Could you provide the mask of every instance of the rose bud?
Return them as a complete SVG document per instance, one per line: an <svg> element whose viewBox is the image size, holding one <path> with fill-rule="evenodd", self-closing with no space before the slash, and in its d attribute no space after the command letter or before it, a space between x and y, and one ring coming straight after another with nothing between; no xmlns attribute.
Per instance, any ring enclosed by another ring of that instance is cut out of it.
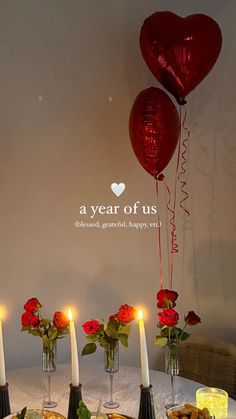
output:
<svg viewBox="0 0 236 419"><path fill-rule="evenodd" d="M69 325L69 320L67 316L62 312L60 311L56 311L53 318L53 323L56 328L61 329L67 328Z"/></svg>
<svg viewBox="0 0 236 419"><path fill-rule="evenodd" d="M97 320L92 319L92 320L85 322L82 326L83 329L86 334L94 334L99 331L100 326L100 322Z"/></svg>
<svg viewBox="0 0 236 419"><path fill-rule="evenodd" d="M109 322L111 322L117 319L117 315L115 313L113 316L112 314L109 318Z"/></svg>
<svg viewBox="0 0 236 419"><path fill-rule="evenodd" d="M178 293L174 291L166 289L162 289L158 291L157 296L156 296L158 301L157 306L159 308L171 308L175 307L176 303L175 302L178 297Z"/></svg>
<svg viewBox="0 0 236 419"><path fill-rule="evenodd" d="M33 313L39 310L42 306L40 302L39 302L37 298L34 298L36 297L30 299L25 303L24 308L25 310L29 312Z"/></svg>
<svg viewBox="0 0 236 419"><path fill-rule="evenodd" d="M125 304L120 307L118 312L117 313L117 317L120 322L125 324L129 323L134 320L136 316L136 312L135 308L126 304Z"/></svg>
<svg viewBox="0 0 236 419"><path fill-rule="evenodd" d="M201 322L201 320L198 316L194 311L189 311L187 315L186 317L185 315L185 320L188 325L192 326L197 324Z"/></svg>
<svg viewBox="0 0 236 419"><path fill-rule="evenodd" d="M40 320L38 316L27 311L23 313L21 318L22 326L27 327L38 327L40 323Z"/></svg>
<svg viewBox="0 0 236 419"><path fill-rule="evenodd" d="M160 322L160 324L170 327L174 326L178 323L179 319L179 314L173 309L163 309L163 311L157 314Z"/></svg>

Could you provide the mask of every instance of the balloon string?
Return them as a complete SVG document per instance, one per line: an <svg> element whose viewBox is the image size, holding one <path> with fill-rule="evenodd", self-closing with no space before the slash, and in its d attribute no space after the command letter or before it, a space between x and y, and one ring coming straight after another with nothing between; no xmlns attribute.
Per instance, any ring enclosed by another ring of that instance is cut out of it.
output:
<svg viewBox="0 0 236 419"><path fill-rule="evenodd" d="M172 227L171 234L171 253L177 253L178 251L178 244L176 243L177 237L176 231L175 216L175 209L171 209L170 207L171 197L171 193L169 188L167 184L164 181L164 183L168 196L167 208L170 213L172 214L170 219L170 223Z"/></svg>
<svg viewBox="0 0 236 419"><path fill-rule="evenodd" d="M179 164L179 149L178 151L177 166L176 168L175 183L174 198L173 207L172 209L170 205L171 203L171 192L169 187L165 181L164 180L165 178L163 174L160 174L157 179L158 180L163 181L167 194L168 198L166 206L171 216L170 215L171 233L170 254L170 287L172 290L173 282L173 272L174 258L174 254L178 252L177 236L176 231L175 217L176 213L175 212L176 202L177 180L177 176Z"/></svg>
<svg viewBox="0 0 236 419"><path fill-rule="evenodd" d="M171 192L167 184L164 182L165 187L168 195L167 208L171 215L170 219L171 229L171 233L170 254L170 287L172 290L173 282L173 272L174 258L174 254L178 252L178 247L176 230L175 217L175 212L176 192L174 195L174 201L173 210L170 206L171 200Z"/></svg>
<svg viewBox="0 0 236 419"><path fill-rule="evenodd" d="M160 289L164 288L163 287L163 273L162 258L161 241L161 228L160 221L159 210L158 212L158 225L157 229L158 235L158 245L159 261L160 279ZM158 181L156 178L156 189L157 201L158 199Z"/></svg>
<svg viewBox="0 0 236 419"><path fill-rule="evenodd" d="M180 206L183 210L189 217L190 213L186 208L185 206L186 202L184 202L188 199L189 195L189 194L186 189L187 181L182 179L182 176L186 175L187 152L187 147L190 136L190 131L185 125L185 124L187 113L186 107L184 110L184 115L182 120L182 116L181 107L180 108L180 116L182 127L186 134L185 138L182 139L182 132L181 135L181 140L183 152L182 150L181 155L181 159L180 172L178 175L178 180L180 181L181 185L181 191L184 196L181 200L180 202Z"/></svg>

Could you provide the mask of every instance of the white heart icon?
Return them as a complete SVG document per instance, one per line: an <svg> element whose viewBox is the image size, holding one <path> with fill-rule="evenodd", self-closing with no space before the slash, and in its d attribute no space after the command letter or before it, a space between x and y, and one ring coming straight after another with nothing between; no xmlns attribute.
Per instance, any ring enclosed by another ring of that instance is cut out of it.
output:
<svg viewBox="0 0 236 419"><path fill-rule="evenodd" d="M118 197L124 192L125 188L125 184L123 183L118 183L120 184L114 183L111 184L111 189L114 194Z"/></svg>

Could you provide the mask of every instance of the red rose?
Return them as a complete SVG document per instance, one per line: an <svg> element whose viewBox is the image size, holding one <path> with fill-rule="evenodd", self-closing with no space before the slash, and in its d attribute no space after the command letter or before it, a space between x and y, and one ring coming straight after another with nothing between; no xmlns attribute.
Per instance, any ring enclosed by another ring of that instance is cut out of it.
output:
<svg viewBox="0 0 236 419"><path fill-rule="evenodd" d="M92 334L97 333L100 327L100 322L97 320L93 320L93 319L91 320L86 322L82 325L83 329L86 334Z"/></svg>
<svg viewBox="0 0 236 419"><path fill-rule="evenodd" d="M186 317L185 315L185 320L188 325L191 325L189 326L195 325L201 322L201 320L198 316L194 311L189 311L187 315Z"/></svg>
<svg viewBox="0 0 236 419"><path fill-rule="evenodd" d="M159 308L171 308L175 307L176 303L175 302L178 297L178 293L174 291L166 289L162 289L158 291L157 296L156 296L158 301L157 306Z"/></svg>
<svg viewBox="0 0 236 419"><path fill-rule="evenodd" d="M40 302L39 302L37 298L34 298L36 297L30 299L25 303L24 308L25 310L29 312L33 313L39 310L42 306Z"/></svg>
<svg viewBox="0 0 236 419"><path fill-rule="evenodd" d="M23 313L21 318L22 326L27 327L38 327L40 323L40 320L38 316L30 312L27 311Z"/></svg>
<svg viewBox="0 0 236 419"><path fill-rule="evenodd" d="M67 328L69 325L69 320L66 315L62 312L60 311L56 311L53 318L53 323L56 328L61 329Z"/></svg>
<svg viewBox="0 0 236 419"><path fill-rule="evenodd" d="M158 314L159 320L161 325L166 325L164 326L170 327L175 326L178 322L179 318L179 314L173 309L163 309L163 311L159 313Z"/></svg>
<svg viewBox="0 0 236 419"><path fill-rule="evenodd" d="M136 316L136 312L135 308L126 304L125 304L120 307L118 312L117 313L117 317L120 322L125 324L129 323L134 320Z"/></svg>
<svg viewBox="0 0 236 419"><path fill-rule="evenodd" d="M109 318L109 322L111 322L117 319L117 315L115 313L113 316L112 314Z"/></svg>

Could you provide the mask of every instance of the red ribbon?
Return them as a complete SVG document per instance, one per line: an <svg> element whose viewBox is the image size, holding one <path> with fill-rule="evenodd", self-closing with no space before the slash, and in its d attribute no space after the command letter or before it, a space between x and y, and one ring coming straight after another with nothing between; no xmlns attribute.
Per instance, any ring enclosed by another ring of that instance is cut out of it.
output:
<svg viewBox="0 0 236 419"><path fill-rule="evenodd" d="M186 174L187 152L187 147L190 136L190 131L185 125L186 118L187 112L185 107L184 115L182 118L181 106L180 108L180 112L181 128L186 132L186 136L182 139L182 131L181 134L181 139L179 139L177 160L174 187L173 205L171 208L171 192L169 187L165 181L165 176L160 173L156 179L156 193L158 199L158 181L162 181L164 183L168 198L166 206L167 209L170 214L171 236L170 247L170 289L172 289L173 283L174 254L178 252L179 250L177 241L176 226L175 220L176 216L176 206L177 186L178 180L181 184L181 191L184 196L181 200L179 205L184 211L188 215L190 215L184 204L187 199L188 199L189 195L186 189L187 181L181 178ZM161 239L161 232L159 226L158 231L158 250L159 256L160 278L160 287L162 290L163 284L163 267L162 262ZM160 224L160 218L158 212L158 224ZM182 151L180 150L182 145Z"/></svg>
<svg viewBox="0 0 236 419"><path fill-rule="evenodd" d="M160 279L160 289L164 288L163 287L163 275L162 258L161 241L161 231L160 220L159 211L158 214L158 226L160 227L157 227L158 237L158 249L159 261ZM158 179L156 179L156 189L157 201L158 199Z"/></svg>
<svg viewBox="0 0 236 419"><path fill-rule="evenodd" d="M187 181L180 178L186 174L187 153L187 147L190 136L190 131L185 125L186 118L187 114L186 108L184 108L184 115L182 119L182 117L181 106L180 108L180 117L182 125L182 129L186 132L186 137L182 139L182 131L181 134L181 143L183 150L181 153L181 157L182 159L180 167L181 171L178 175L178 180L180 181L181 185L181 191L184 196L181 200L180 202L180 206L189 217L190 213L186 208L184 204L184 202L188 199L189 195L189 194L186 189Z"/></svg>
<svg viewBox="0 0 236 419"><path fill-rule="evenodd" d="M173 210L170 206L171 202L171 193L170 189L165 181L164 182L165 178L163 174L160 174L156 180L163 181L167 192L168 198L167 204L166 205L167 209L171 215L170 219L171 229L170 255L170 287L172 290L173 282L173 264L174 254L178 252L177 236L176 232L175 215L176 200L177 180L177 175L179 163L179 151L178 153L177 166L176 168L175 185L174 197ZM159 250L160 269L161 272L162 270L162 258ZM159 248L160 250L160 238L159 240ZM162 282L162 278L161 276L161 280ZM157 181L156 184L157 186Z"/></svg>

